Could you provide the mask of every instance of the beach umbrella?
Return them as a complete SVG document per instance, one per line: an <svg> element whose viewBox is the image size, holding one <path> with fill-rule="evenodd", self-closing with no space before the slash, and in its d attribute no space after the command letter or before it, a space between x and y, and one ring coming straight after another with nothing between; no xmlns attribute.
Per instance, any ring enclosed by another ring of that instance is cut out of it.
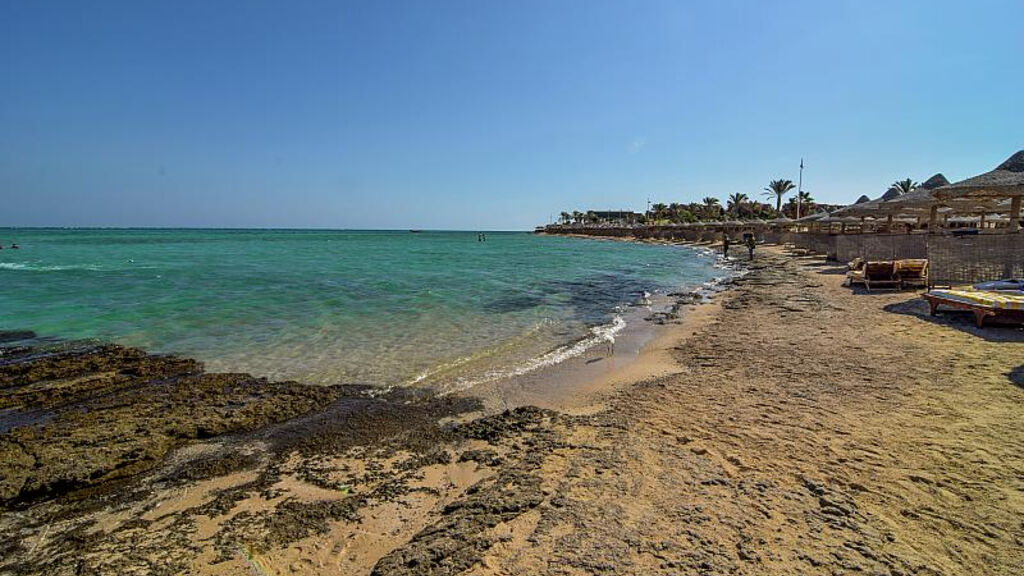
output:
<svg viewBox="0 0 1024 576"><path fill-rule="evenodd" d="M928 179L918 187L920 189L931 190L950 184L949 180L941 173L937 173Z"/></svg>
<svg viewBox="0 0 1024 576"><path fill-rule="evenodd" d="M829 216L829 212L821 211L816 213L803 217L793 221L797 223L804 223L815 222Z"/></svg>
<svg viewBox="0 0 1024 576"><path fill-rule="evenodd" d="M856 200L855 204L862 204L868 202L870 202L871 199L866 195L862 195Z"/></svg>
<svg viewBox="0 0 1024 576"><path fill-rule="evenodd" d="M819 219L818 222L827 223L859 223L860 219L856 217L851 216L835 215L830 215Z"/></svg>
<svg viewBox="0 0 1024 576"><path fill-rule="evenodd" d="M1013 155L993 170L986 173L938 188L934 192L936 197L941 200L946 201L964 198L985 198L1000 199L1011 198L1011 204L1009 212L1011 231L1015 232L1019 230L1021 199L1024 195L1024 149Z"/></svg>

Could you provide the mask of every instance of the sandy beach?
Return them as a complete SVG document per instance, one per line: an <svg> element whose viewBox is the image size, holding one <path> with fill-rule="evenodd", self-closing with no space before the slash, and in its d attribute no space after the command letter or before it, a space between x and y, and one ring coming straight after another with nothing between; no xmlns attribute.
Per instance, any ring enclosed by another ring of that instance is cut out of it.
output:
<svg viewBox="0 0 1024 576"><path fill-rule="evenodd" d="M860 293L842 287L842 270L817 258L790 256L778 248L763 248L745 275L709 304L689 307L642 347L636 359L541 407L523 406L535 391L501 395L501 402L515 408L498 412L493 389L439 398L411 389L371 398L344 387L311 393L300 385L274 385L210 376L208 390L192 407L211 422L220 421L205 406L228 408L243 401L247 416L215 429L180 428L146 435L148 442L130 446L116 434L112 446L152 451L150 465L120 473L124 466L85 453L69 432L59 439L86 463L64 472L78 484L38 482L20 496L7 466L1 476L6 504L0 515L0 574L884 574L889 575L1018 574L1024 571L1024 428L1024 331L1012 328L974 328L971 319L954 313L933 318L916 292ZM36 389L80 390L84 382L101 383L118 399L119 381L64 373L4 374L6 395L19 377ZM139 375L184 369L123 354ZM5 454L32 454L34 438L4 443ZM275 399L288 399L289 410L271 410Z"/></svg>

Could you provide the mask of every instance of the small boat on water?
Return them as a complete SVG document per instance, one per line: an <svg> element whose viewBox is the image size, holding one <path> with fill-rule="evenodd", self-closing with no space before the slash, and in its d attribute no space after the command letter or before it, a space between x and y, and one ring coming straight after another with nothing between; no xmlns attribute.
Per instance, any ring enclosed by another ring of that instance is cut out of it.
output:
<svg viewBox="0 0 1024 576"><path fill-rule="evenodd" d="M412 233L421 233L422 231L423 230L415 229L410 229L409 232Z"/></svg>

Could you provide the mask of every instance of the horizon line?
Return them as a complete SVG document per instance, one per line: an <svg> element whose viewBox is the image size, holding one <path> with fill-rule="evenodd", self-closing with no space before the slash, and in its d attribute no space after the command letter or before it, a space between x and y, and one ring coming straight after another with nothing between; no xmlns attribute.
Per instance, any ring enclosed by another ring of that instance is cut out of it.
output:
<svg viewBox="0 0 1024 576"><path fill-rule="evenodd" d="M496 233L531 232L537 227L529 229L458 229L436 228L341 228L319 227L263 227L257 226L241 227L219 226L114 226L19 226L0 225L0 230L232 230L237 231L256 230L289 231L342 231L375 232L463 232L471 233L486 232Z"/></svg>

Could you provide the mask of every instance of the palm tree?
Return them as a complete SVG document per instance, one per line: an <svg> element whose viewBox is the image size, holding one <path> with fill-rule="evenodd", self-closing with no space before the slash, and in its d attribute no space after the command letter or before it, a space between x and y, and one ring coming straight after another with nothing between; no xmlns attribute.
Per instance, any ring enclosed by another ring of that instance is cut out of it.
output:
<svg viewBox="0 0 1024 576"><path fill-rule="evenodd" d="M583 212L577 211L572 212L572 217L575 224L579 224L583 222L584 216Z"/></svg>
<svg viewBox="0 0 1024 576"><path fill-rule="evenodd" d="M783 196L796 187L790 180L785 179L771 180L769 184L765 189L765 196L769 197L774 196L776 199L776 212L781 211L782 200Z"/></svg>
<svg viewBox="0 0 1024 576"><path fill-rule="evenodd" d="M652 206L653 220L658 221L665 219L667 212L668 206L663 203L657 203Z"/></svg>
<svg viewBox="0 0 1024 576"><path fill-rule="evenodd" d="M814 200L808 191L799 191L797 197L790 197L786 205L786 213L795 217L797 216L797 210L798 202L802 209L801 215L807 215L815 211L816 207Z"/></svg>
<svg viewBox="0 0 1024 576"><path fill-rule="evenodd" d="M569 213L564 211L560 213L560 222L563 224L567 224L571 221L572 217L573 216Z"/></svg>
<svg viewBox="0 0 1024 576"><path fill-rule="evenodd" d="M903 180L897 181L890 186L889 191L897 192L897 195L901 196L910 192L921 185L910 178L908 178Z"/></svg>
<svg viewBox="0 0 1024 576"><path fill-rule="evenodd" d="M741 213L749 200L749 199L744 193L734 193L728 197L728 211L733 214L737 214Z"/></svg>
<svg viewBox="0 0 1024 576"><path fill-rule="evenodd" d="M702 199L703 209L708 218L717 218L721 212L721 206L718 198L710 197L706 197Z"/></svg>
<svg viewBox="0 0 1024 576"><path fill-rule="evenodd" d="M679 223L681 220L681 212L683 207L680 203L673 202L668 205L667 210L668 219L673 223Z"/></svg>

